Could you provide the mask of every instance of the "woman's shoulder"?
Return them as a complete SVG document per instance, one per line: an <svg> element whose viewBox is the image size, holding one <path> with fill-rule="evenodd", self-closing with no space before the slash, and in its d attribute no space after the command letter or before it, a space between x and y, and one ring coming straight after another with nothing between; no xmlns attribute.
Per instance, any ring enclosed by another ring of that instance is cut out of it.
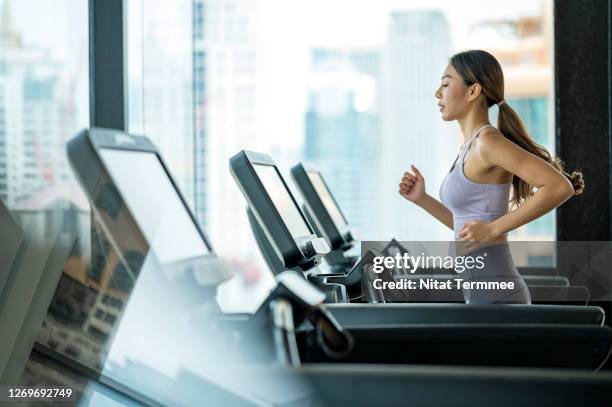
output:
<svg viewBox="0 0 612 407"><path fill-rule="evenodd" d="M502 144L507 140L504 136L502 132L498 129L492 126L488 126L482 130L477 138L478 143L479 147L483 147L485 148L490 147L494 147L502 142Z"/></svg>
<svg viewBox="0 0 612 407"><path fill-rule="evenodd" d="M478 138L480 138L482 142L483 141L491 141L491 140L495 141L495 138L499 137L504 138L504 137L501 131L495 127L491 125L482 129L480 133Z"/></svg>
<svg viewBox="0 0 612 407"><path fill-rule="evenodd" d="M482 130L478 138L476 145L476 151L485 158L491 154L495 152L499 152L500 149L504 149L509 147L509 140L506 139L500 130L492 126L488 126L488 127Z"/></svg>

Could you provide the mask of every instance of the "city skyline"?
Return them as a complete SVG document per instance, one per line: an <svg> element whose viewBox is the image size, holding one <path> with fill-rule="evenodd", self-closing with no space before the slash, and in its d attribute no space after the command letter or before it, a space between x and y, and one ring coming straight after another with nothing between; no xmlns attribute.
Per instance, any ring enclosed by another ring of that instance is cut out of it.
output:
<svg viewBox="0 0 612 407"><path fill-rule="evenodd" d="M61 191L62 184L71 182L73 178L66 159L63 146L69 136L78 127L77 88L78 75L64 75L63 65L45 49L24 43L22 32L14 24L9 3L5 2L0 10L2 25L0 32L0 46L3 51L0 55L0 144L0 198L4 199L12 209L18 209L24 202L32 200L32 195L38 194L40 200L45 200L45 192L53 194L50 189L54 187Z"/></svg>
<svg viewBox="0 0 612 407"><path fill-rule="evenodd" d="M379 143L381 135L380 116L380 51L375 49L313 49L311 82L309 93L309 107L306 113L305 127L306 137L303 149L304 160L316 163L351 225L363 236L371 236L377 230L375 209L377 198L377 182L379 178Z"/></svg>

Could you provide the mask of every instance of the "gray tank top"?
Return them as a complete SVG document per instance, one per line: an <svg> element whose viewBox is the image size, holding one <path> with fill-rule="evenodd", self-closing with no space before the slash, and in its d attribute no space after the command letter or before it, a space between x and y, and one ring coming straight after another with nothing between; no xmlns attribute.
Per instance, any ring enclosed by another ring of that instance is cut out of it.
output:
<svg viewBox="0 0 612 407"><path fill-rule="evenodd" d="M472 141L477 138L483 129L492 125L485 125L477 130L463 146L451 169L442 182L439 194L441 201L452 213L455 239L460 240L459 232L465 223L474 220L479 220L489 223L506 214L509 209L509 196L512 183L500 184L485 184L477 183L467 178L463 169L465 157L470 148Z"/></svg>

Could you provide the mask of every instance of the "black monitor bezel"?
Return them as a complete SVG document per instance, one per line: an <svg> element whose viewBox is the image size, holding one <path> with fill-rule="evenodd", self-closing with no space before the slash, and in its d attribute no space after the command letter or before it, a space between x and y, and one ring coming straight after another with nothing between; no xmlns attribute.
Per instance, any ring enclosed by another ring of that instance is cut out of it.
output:
<svg viewBox="0 0 612 407"><path fill-rule="evenodd" d="M248 204L285 267L289 268L298 267L302 264L311 260L305 253L305 247L308 242L317 238L312 227L307 220L274 160L268 155L251 151L242 150L230 159L230 170ZM268 193L255 169L255 165L270 166L274 168L304 223L310 231L310 235L300 236L293 236Z"/></svg>
<svg viewBox="0 0 612 407"><path fill-rule="evenodd" d="M347 238L350 234L351 227L347 219L330 189L321 172L317 166L308 162L300 162L291 169L291 173L297 187L302 195L307 206L311 213L315 218L330 244L332 250L345 250L352 247L352 241ZM340 214L344 220L345 224L342 228L336 224L328 210L325 206L318 192L309 177L308 172L313 172L318 174Z"/></svg>

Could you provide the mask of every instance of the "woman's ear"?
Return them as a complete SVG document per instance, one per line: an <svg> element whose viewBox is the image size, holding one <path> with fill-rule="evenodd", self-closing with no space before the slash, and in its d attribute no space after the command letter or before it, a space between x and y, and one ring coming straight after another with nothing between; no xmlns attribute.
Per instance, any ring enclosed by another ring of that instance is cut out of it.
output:
<svg viewBox="0 0 612 407"><path fill-rule="evenodd" d="M468 95L468 100L471 101L476 99L481 94L482 88L481 90L481 85L477 83L476 83L472 85L471 84Z"/></svg>

